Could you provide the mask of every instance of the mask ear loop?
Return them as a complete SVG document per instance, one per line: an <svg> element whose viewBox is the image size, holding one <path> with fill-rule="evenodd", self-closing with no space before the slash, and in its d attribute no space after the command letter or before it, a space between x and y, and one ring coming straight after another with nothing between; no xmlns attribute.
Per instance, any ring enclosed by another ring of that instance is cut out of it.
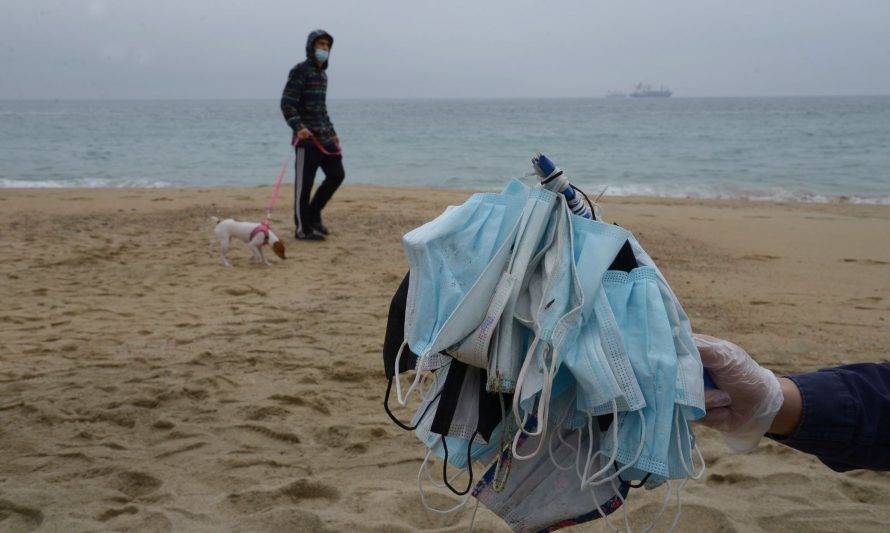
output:
<svg viewBox="0 0 890 533"><path fill-rule="evenodd" d="M441 391L438 391L425 407L421 415L417 424L410 426L400 421L391 410L389 403L390 394L392 386L392 378L388 382L384 400L384 410L391 420L398 426L404 430L409 431L413 431L420 425L420 421L425 417L434 400L441 395Z"/></svg>
<svg viewBox="0 0 890 533"><path fill-rule="evenodd" d="M548 443L548 454L553 465L559 470L566 471L572 468L572 464L565 466L560 465L555 459L552 448L552 444L553 436L556 435L563 444L568 447L574 452L575 448L568 443L563 439L559 429L565 422L568 418L569 413L572 411L573 402L569 402L565 411L556 425L555 429L547 439Z"/></svg>
<svg viewBox="0 0 890 533"><path fill-rule="evenodd" d="M575 466L575 470L578 477L582 482L581 485L581 490L584 490L583 481L584 477L583 472L581 469L581 448L582 440L583 436L584 426L578 428L577 435L577 448ZM592 445L592 438L588 445L588 454L590 453L590 449ZM592 429L592 426L589 426L588 429Z"/></svg>
<svg viewBox="0 0 890 533"><path fill-rule="evenodd" d="M688 480L687 478L681 481L677 491L677 508L674 519L669 529L669 532L673 532L677 526L680 518L682 509L681 494L684 487Z"/></svg>
<svg viewBox="0 0 890 533"><path fill-rule="evenodd" d="M402 395L401 384L398 378L398 373L399 365L404 349L407 345L407 339L405 339L400 346L399 351L398 351L394 362L395 368L395 378L396 384L397 402L402 406L406 406L409 397L419 382L419 379L422 373L415 368L415 377L405 396Z"/></svg>
<svg viewBox="0 0 890 533"><path fill-rule="evenodd" d="M494 492L501 492L505 487L511 469L512 459L512 455L504 453L508 446L508 441L510 433L510 426L512 419L508 418L506 412L502 393L498 393L502 419L504 426L501 435L501 441L499 449L497 461L491 487Z"/></svg>
<svg viewBox="0 0 890 533"><path fill-rule="evenodd" d="M467 486L463 491L459 491L452 486L449 481L447 475L448 458L449 454L446 440L443 435L441 440L444 450L443 473L443 480L448 489L458 496L463 496L468 494L473 485L473 469L471 453L472 445L474 440L478 434L478 428L470 438L467 444L467 465L469 476Z"/></svg>
<svg viewBox="0 0 890 533"><path fill-rule="evenodd" d="M545 441L552 387L552 383L556 373L556 367L558 359L555 349L551 356L549 368L545 364L544 377L544 385L539 399L538 412L538 428L533 432L525 431L524 424L527 419L527 414L523 418L523 424L514 437L512 448L513 456L520 460L525 460L535 457L540 451ZM540 436L537 447L531 454L523 456L518 453L518 441L523 433L530 436ZM524 381L524 374L526 366L533 354L527 354L525 363L518 379L513 399L514 411L519 408L519 398L521 394L520 381ZM537 341L536 337L532 347L536 347Z"/></svg>
<svg viewBox="0 0 890 533"><path fill-rule="evenodd" d="M618 413L617 402L613 397L611 400L613 421L612 425L613 451L612 455L603 467L597 472L588 476L587 473L593 461L598 455L591 456L593 437L593 432L592 415L588 414L588 429L590 433L590 445L588 449L587 461L584 468L584 475L581 480L582 486L591 481L604 474L612 464L614 464L617 456L618 448ZM601 452L597 452L599 455Z"/></svg>
<svg viewBox="0 0 890 533"><path fill-rule="evenodd" d="M422 393L423 399L428 402L421 415L418 419L418 423L412 426L407 425L399 420L392 411L389 405L391 390L394 378L398 384L398 373L389 379L384 399L384 410L391 420L399 427L407 431L414 431L425 417L435 399L441 395L442 391L437 391L435 395L431 398L426 398L426 393ZM434 373L433 384L430 390L436 390L438 387L438 375ZM396 372L398 372L398 356L396 362Z"/></svg>
<svg viewBox="0 0 890 533"><path fill-rule="evenodd" d="M420 495L421 502L426 510L439 514L449 514L462 508L467 502L469 498L469 494L465 495L458 504L449 509L437 509L432 507L427 503L422 484L422 473L426 470L430 455L432 454L432 449L429 449L426 454L417 476L418 491Z"/></svg>
<svg viewBox="0 0 890 533"><path fill-rule="evenodd" d="M523 414L520 419L520 411L521 391L528 371L534 357L539 340L539 338L536 334L529 348L517 379L512 402L514 420L519 427L519 433L524 432L524 427L527 420L527 413ZM539 427L535 432L526 432L527 435L532 436L540 435L541 431Z"/></svg>
<svg viewBox="0 0 890 533"><path fill-rule="evenodd" d="M468 533L472 533L473 532L474 524L476 516L479 506L480 503L478 499L477 499L473 510L468 528Z"/></svg>
<svg viewBox="0 0 890 533"><path fill-rule="evenodd" d="M609 521L608 515L600 505L593 490L590 491L595 506L600 515L600 516L611 531L616 532L619 530ZM620 491L616 490L615 493L620 498L622 502L622 506L625 505L623 497L621 499Z"/></svg>
<svg viewBox="0 0 890 533"><path fill-rule="evenodd" d="M632 533L632 531L629 520L629 515L627 509L627 502L620 492L620 484L617 489L615 486L614 478L609 480L612 487L618 497L622 503L621 507L622 511L623 519L625 526L625 531L628 533Z"/></svg>
<svg viewBox="0 0 890 533"><path fill-rule="evenodd" d="M660 507L659 511L653 519L649 526L640 533L648 533L652 531L667 509L670 503L670 497L672 493L673 487L671 480L666 480L667 487L666 491L661 508Z"/></svg>
<svg viewBox="0 0 890 533"><path fill-rule="evenodd" d="M594 481L593 479L589 478L583 482L582 487L586 485L592 486L596 486L605 482L610 481L616 478L620 479L620 474L635 465L641 456L645 442L646 420L641 408L637 412L641 420L641 432L640 443L633 460L622 467L609 477ZM617 431L617 418L613 423L616 433ZM617 435L612 438L617 442ZM602 452L597 452L597 454L602 454ZM617 443L615 446L617 450Z"/></svg>
<svg viewBox="0 0 890 533"><path fill-rule="evenodd" d="M700 479L706 471L707 466L701 453L697 445L693 445L691 437L689 440L690 454L690 460L691 466L686 463L683 451L680 447L680 434L678 417L680 410L679 406L675 407L674 422L678 449L682 465L687 474L688 478L695 480ZM700 470L697 474L693 474L694 468L694 460L692 456L692 450L696 451L699 457L702 466Z"/></svg>
<svg viewBox="0 0 890 533"><path fill-rule="evenodd" d="M437 488L447 488L448 484L444 482L444 478L442 483L435 480L430 472L428 467L425 471L427 479L430 483L432 485ZM463 473L463 469L458 469L448 482L453 482L457 480Z"/></svg>

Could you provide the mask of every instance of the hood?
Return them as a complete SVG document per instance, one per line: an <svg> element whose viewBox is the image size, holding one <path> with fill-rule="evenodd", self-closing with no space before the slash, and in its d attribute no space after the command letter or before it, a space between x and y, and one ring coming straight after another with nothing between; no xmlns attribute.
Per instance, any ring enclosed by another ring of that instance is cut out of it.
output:
<svg viewBox="0 0 890 533"><path fill-rule="evenodd" d="M317 29L309 33L306 44L306 56L308 60L313 62L315 61L314 54L314 42L321 37L327 37L331 42L331 49L333 46L334 38L327 32L321 29ZM328 61L325 61L321 69L326 69L328 65Z"/></svg>

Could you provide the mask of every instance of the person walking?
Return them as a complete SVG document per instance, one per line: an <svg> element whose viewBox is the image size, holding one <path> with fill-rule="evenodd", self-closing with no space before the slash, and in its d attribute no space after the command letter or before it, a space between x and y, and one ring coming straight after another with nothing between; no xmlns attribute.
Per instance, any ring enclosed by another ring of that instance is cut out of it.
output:
<svg viewBox="0 0 890 533"><path fill-rule="evenodd" d="M291 68L281 99L281 110L288 125L293 131L296 152L294 206L295 238L299 240L322 241L330 232L322 222L321 213L345 178L339 139L328 114L326 104L327 77L326 71L334 38L327 32L321 29L310 32L306 44L306 60ZM312 192L316 173L320 166L326 177L312 197Z"/></svg>

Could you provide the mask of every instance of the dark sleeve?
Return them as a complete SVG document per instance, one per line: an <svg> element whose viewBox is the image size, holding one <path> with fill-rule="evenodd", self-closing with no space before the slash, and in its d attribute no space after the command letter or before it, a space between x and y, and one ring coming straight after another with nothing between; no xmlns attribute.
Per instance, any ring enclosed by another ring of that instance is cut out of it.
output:
<svg viewBox="0 0 890 533"><path fill-rule="evenodd" d="M298 65L291 70L289 74L288 79L283 91L280 104L282 113L287 123L292 129L295 132L304 127L298 110L298 106L302 97L305 75L304 70Z"/></svg>
<svg viewBox="0 0 890 533"><path fill-rule="evenodd" d="M768 435L773 439L798 450L815 455L826 465L837 472L855 469L890 470L890 363L868 363L842 366L789 377L799 388L802 398L802 412L799 426L787 437Z"/></svg>

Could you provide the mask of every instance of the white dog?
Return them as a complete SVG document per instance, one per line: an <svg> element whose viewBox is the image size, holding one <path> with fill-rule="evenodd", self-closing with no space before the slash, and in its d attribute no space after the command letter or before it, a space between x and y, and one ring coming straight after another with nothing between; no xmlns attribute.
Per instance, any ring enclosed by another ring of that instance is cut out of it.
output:
<svg viewBox="0 0 890 533"><path fill-rule="evenodd" d="M230 218L222 220L214 216L210 220L215 223L214 233L216 238L211 241L211 249L214 242L218 240L220 247L220 256L222 264L228 267L232 266L226 256L231 238L236 238L244 241L252 253L251 261L258 261L268 265L272 264L263 256L262 247L268 244L279 258L286 260L284 244L267 225L250 222L241 222Z"/></svg>

